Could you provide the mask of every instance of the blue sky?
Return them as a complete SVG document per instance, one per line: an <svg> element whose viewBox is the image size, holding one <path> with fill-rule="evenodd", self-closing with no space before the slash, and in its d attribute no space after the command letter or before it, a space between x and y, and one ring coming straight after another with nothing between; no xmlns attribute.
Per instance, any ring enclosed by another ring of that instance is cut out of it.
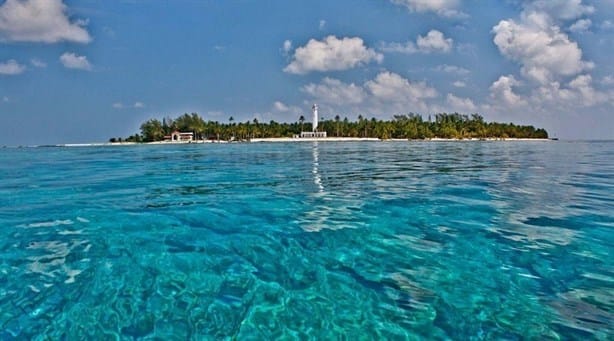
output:
<svg viewBox="0 0 614 341"><path fill-rule="evenodd" d="M205 119L226 122L231 115L238 121L250 120L295 122L301 114L308 114L312 102L319 103L324 118L365 116L389 119L394 114L414 112L426 115L440 112L481 113L487 120L530 124L547 129L551 135L563 138L614 138L614 52L614 0L525 0L493 1L461 0L350 0L321 1L177 0L129 0L105 1L83 0L0 0L0 123L2 130L0 145L17 145L107 141L109 137L132 135L149 118L175 117L186 112L199 112Z"/></svg>

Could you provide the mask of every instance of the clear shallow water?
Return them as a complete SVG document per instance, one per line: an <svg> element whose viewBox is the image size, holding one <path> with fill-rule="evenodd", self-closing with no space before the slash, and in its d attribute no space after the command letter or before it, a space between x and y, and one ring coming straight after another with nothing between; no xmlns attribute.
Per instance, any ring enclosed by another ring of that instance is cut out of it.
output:
<svg viewBox="0 0 614 341"><path fill-rule="evenodd" d="M0 338L128 338L197 339L249 338L444 339L609 339L613 338L614 244L614 142L511 142L391 143L320 143L0 149Z"/></svg>

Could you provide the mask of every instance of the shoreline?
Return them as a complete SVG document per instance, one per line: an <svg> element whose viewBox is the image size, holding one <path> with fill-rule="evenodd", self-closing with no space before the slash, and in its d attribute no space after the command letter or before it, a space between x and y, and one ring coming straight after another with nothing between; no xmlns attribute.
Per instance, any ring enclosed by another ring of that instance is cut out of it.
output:
<svg viewBox="0 0 614 341"><path fill-rule="evenodd" d="M556 138L469 138L463 139L447 138L409 139L389 139L369 138L347 137L306 138L280 137L282 138L256 138L249 140L240 141L210 140L186 141L180 141L170 142L166 141L146 142L127 142L73 143L23 146L0 146L0 148L41 148L64 147L99 147L110 146L114 147L121 146L154 145L163 145L167 146L174 145L207 144L238 144L261 143L290 143L313 142L380 142L384 143L389 142L407 142L411 143L422 142L517 142L537 142L560 141Z"/></svg>
<svg viewBox="0 0 614 341"><path fill-rule="evenodd" d="M0 148L42 148L65 147L110 147L129 146L152 145L170 146L192 144L235 144L258 143L279 143L324 142L417 142L537 142L560 141L556 138L514 138L492 137L482 138L450 139L437 137L425 139L387 139L383 140L375 137L308 137L304 138L284 137L270 137L266 138L255 138L250 140L240 141L209 140L189 141L180 141L170 142L166 141L146 142L102 142L80 143L64 143L40 145L22 146L0 146ZM583 141L593 141L591 140L580 140Z"/></svg>
<svg viewBox="0 0 614 341"><path fill-rule="evenodd" d="M410 142L495 142L499 141L504 142L527 141L532 142L539 142L558 141L558 139L548 138L470 138L463 139L449 138L408 139L387 139L371 138L349 137L304 138L281 137L279 138L254 138L249 140L241 141L209 140L187 141L177 141L173 142L165 141L145 142L141 143L133 142L120 142L68 144L59 144L54 146L59 147L88 147L95 146L123 146L146 145L179 145L202 144L238 144L261 143L290 143L313 142Z"/></svg>

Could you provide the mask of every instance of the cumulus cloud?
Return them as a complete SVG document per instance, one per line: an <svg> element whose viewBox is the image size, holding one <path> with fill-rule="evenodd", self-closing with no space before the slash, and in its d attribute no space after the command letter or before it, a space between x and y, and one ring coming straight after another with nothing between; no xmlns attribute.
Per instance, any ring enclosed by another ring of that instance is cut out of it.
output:
<svg viewBox="0 0 614 341"><path fill-rule="evenodd" d="M462 81L456 81L451 84L454 86L460 88L466 87L466 83Z"/></svg>
<svg viewBox="0 0 614 341"><path fill-rule="evenodd" d="M67 68L74 69L86 70L88 71L92 69L92 67L86 56L79 56L73 53L66 52L60 56L60 60L63 65Z"/></svg>
<svg viewBox="0 0 614 341"><path fill-rule="evenodd" d="M378 74L374 79L368 80L362 84L346 83L337 79L325 78L318 84L309 84L300 89L318 103L325 103L330 107L338 108L342 110L365 111L376 113L396 113L411 110L427 110L426 100L438 97L437 91L423 82L413 82L395 73L384 71Z"/></svg>
<svg viewBox="0 0 614 341"><path fill-rule="evenodd" d="M344 105L342 104L359 104L365 99L366 93L362 87L353 83L348 84L336 79L326 77L320 84L315 84L311 83L302 87L302 91L324 103Z"/></svg>
<svg viewBox="0 0 614 341"><path fill-rule="evenodd" d="M589 19L576 19L584 15L594 13L594 7L585 4L580 0L538 0L536 1L525 1L523 10L518 21L510 19L502 20L493 29L495 43L502 55L520 65L520 73L528 82L521 82L511 75L501 77L490 86L491 108L503 112L514 112L520 115L526 115L526 108L531 107L531 113L577 112L588 107L603 108L609 104L614 104L614 91L600 90L593 85L593 77L586 72L595 68L592 62L583 60L583 50L560 28L573 20L569 27L570 32L587 32L593 22ZM607 86L601 79L601 84Z"/></svg>
<svg viewBox="0 0 614 341"><path fill-rule="evenodd" d="M569 29L570 31L579 33L586 32L587 32L592 24L592 21L589 19L580 19L570 26Z"/></svg>
<svg viewBox="0 0 614 341"><path fill-rule="evenodd" d="M477 107L471 99L467 98L461 98L449 93L447 96L446 100L449 105L453 111L468 112L476 112Z"/></svg>
<svg viewBox="0 0 614 341"><path fill-rule="evenodd" d="M311 39L306 45L295 50L292 62L284 68L285 72L296 74L305 74L314 71L318 71L322 72L327 71L344 70L356 67L373 61L380 62L383 60L383 56L372 49L366 47L362 39L358 37L349 38L347 37L340 39L334 36L329 36L320 41Z"/></svg>
<svg viewBox="0 0 614 341"><path fill-rule="evenodd" d="M53 43L64 41L83 43L88 43L92 40L84 26L88 23L83 20L75 20L71 21L66 14L66 7L61 0L6 0L0 7L0 41L9 42L34 42Z"/></svg>
<svg viewBox="0 0 614 341"><path fill-rule="evenodd" d="M526 104L525 100L518 95L514 92L513 87L519 86L521 84L512 74L507 76L500 76L500 78L492 84L490 88L490 92L491 98L497 102L499 102L509 106L516 106Z"/></svg>
<svg viewBox="0 0 614 341"><path fill-rule="evenodd" d="M411 12L433 12L442 17L457 18L465 18L468 16L457 9L459 5L459 0L390 0L394 4L406 7Z"/></svg>
<svg viewBox="0 0 614 341"><path fill-rule="evenodd" d="M433 52L443 52L445 53L450 51L452 47L453 41L451 38L445 38L442 32L435 30L430 30L427 35L423 37L421 36L418 37L416 44L419 50L426 53Z"/></svg>
<svg viewBox="0 0 614 341"><path fill-rule="evenodd" d="M26 69L25 65L19 64L16 60L12 59L5 62L0 62L0 75L17 75L23 73Z"/></svg>
<svg viewBox="0 0 614 341"><path fill-rule="evenodd" d="M437 93L435 89L428 86L423 82L411 82L408 80L395 73L389 72L381 72L372 80L365 83L365 88L376 98L380 100L400 102L414 101L436 97Z"/></svg>
<svg viewBox="0 0 614 341"><path fill-rule="evenodd" d="M538 12L547 13L552 17L556 19L567 20L574 19L586 14L591 14L595 10L593 6L583 4L583 0L531 0L524 3L525 11L530 12Z"/></svg>
<svg viewBox="0 0 614 341"><path fill-rule="evenodd" d="M522 14L521 21L517 23L513 20L502 20L493 28L494 42L502 54L509 59L522 64L521 70L524 76L543 84L548 83L561 76L573 76L585 70L592 68L593 64L582 60L582 52L577 43L570 40L568 36L560 31L559 27L553 24L547 14L535 12Z"/></svg>
<svg viewBox="0 0 614 341"><path fill-rule="evenodd" d="M411 41L404 43L390 43L382 45L382 50L386 52L394 52L410 54L417 53L433 53L438 52L443 53L447 53L451 51L453 44L453 40L450 38L446 38L442 32L435 30L430 30L426 36L418 36L417 40L415 43Z"/></svg>

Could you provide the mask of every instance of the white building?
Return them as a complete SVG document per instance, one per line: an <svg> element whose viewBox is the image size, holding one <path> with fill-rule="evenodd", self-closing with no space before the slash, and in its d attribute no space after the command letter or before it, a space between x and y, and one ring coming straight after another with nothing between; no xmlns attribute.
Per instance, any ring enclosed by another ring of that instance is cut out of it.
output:
<svg viewBox="0 0 614 341"><path fill-rule="evenodd" d="M192 132L184 132L174 131L169 135L164 137L165 142L166 141L175 142L190 142L194 141L194 133Z"/></svg>

